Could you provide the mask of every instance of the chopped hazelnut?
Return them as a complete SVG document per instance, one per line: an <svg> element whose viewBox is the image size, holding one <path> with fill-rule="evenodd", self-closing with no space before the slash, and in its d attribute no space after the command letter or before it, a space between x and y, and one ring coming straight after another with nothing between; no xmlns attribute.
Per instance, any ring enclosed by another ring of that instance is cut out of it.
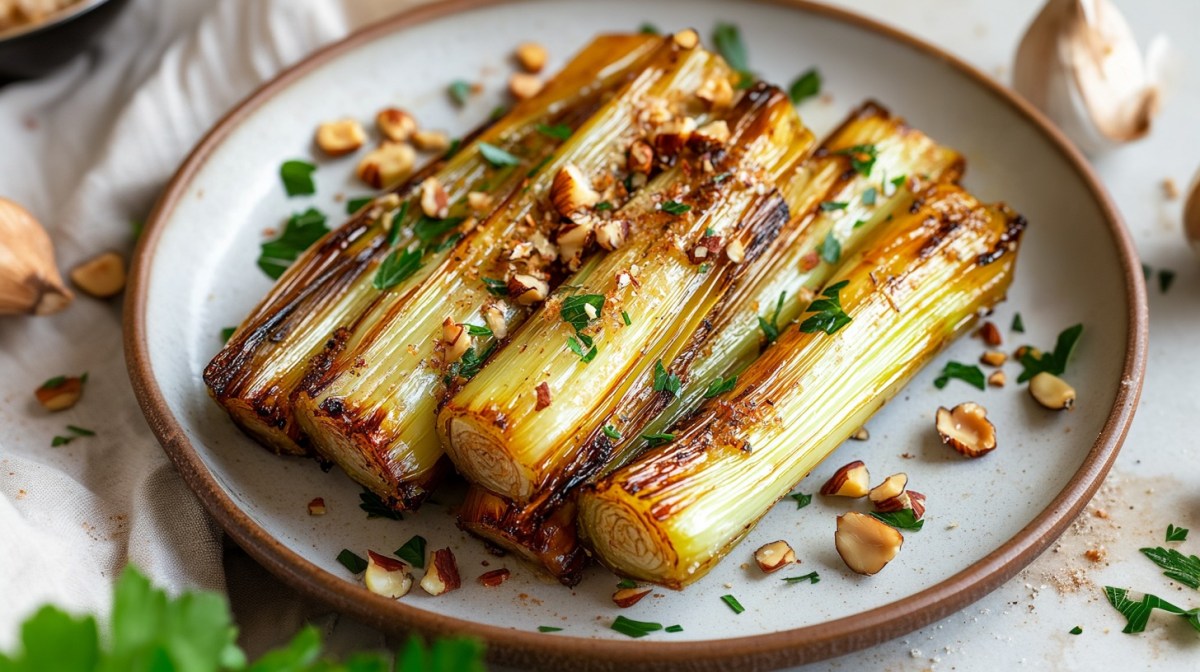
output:
<svg viewBox="0 0 1200 672"><path fill-rule="evenodd" d="M541 45L534 42L525 42L518 45L514 53L515 58L521 68L530 73L538 73L544 68L548 58L548 51Z"/></svg>
<svg viewBox="0 0 1200 672"><path fill-rule="evenodd" d="M899 531L869 515L856 512L849 512L837 518L837 528L835 534L835 546L839 555L850 569L859 574L872 575L877 573L896 556L902 547L904 539Z"/></svg>
<svg viewBox="0 0 1200 672"><path fill-rule="evenodd" d="M997 387L1004 387L1006 383L1006 376L1005 372L1001 370L997 370L988 376L987 382L990 386Z"/></svg>
<svg viewBox="0 0 1200 672"><path fill-rule="evenodd" d="M488 571L478 577L478 580L481 585L488 587L495 587L501 585L510 577L511 573L507 568L499 568L499 569Z"/></svg>
<svg viewBox="0 0 1200 672"><path fill-rule="evenodd" d="M596 228L596 239L598 244L604 249L608 251L614 250L622 246L628 238L629 226L629 221L622 219L612 219L600 223Z"/></svg>
<svg viewBox="0 0 1200 672"><path fill-rule="evenodd" d="M544 85L543 81L536 75L527 73L515 73L510 77L508 85L510 93L518 100L523 100L531 98L539 93L542 89Z"/></svg>
<svg viewBox="0 0 1200 672"><path fill-rule="evenodd" d="M489 305L484 308L483 312L484 320L488 327L492 332L494 338L498 340L504 339L507 335L507 324L505 318L503 309L496 305Z"/></svg>
<svg viewBox="0 0 1200 672"><path fill-rule="evenodd" d="M55 412L69 409L76 405L81 397L83 389L83 379L79 377L56 377L40 386L35 391L35 396L40 405L48 411Z"/></svg>
<svg viewBox="0 0 1200 672"><path fill-rule="evenodd" d="M593 206L600 200L600 196L592 186L590 180L573 164L567 164L556 173L550 189L549 196L551 202L559 214L568 219L578 217L580 213Z"/></svg>
<svg viewBox="0 0 1200 672"><path fill-rule="evenodd" d="M652 592L653 588L649 586L644 587L620 588L613 593L612 598L613 602L620 608L627 608L632 606Z"/></svg>
<svg viewBox="0 0 1200 672"><path fill-rule="evenodd" d="M426 216L436 219L444 219L449 214L449 196L436 177L430 177L421 182L420 189L420 203L422 210Z"/></svg>
<svg viewBox="0 0 1200 672"><path fill-rule="evenodd" d="M514 298L521 305L533 305L544 301L549 293L549 286L545 281L527 274L514 274L509 280L507 286L509 296Z"/></svg>
<svg viewBox="0 0 1200 672"><path fill-rule="evenodd" d="M433 130L417 130L412 134L411 141L419 150L426 152L441 152L447 150L450 145L450 138L445 132Z"/></svg>
<svg viewBox="0 0 1200 672"><path fill-rule="evenodd" d="M111 298L122 291L126 283L126 267L123 257L115 252L105 252L78 265L70 272L69 276L73 283L83 292L95 298L102 299Z"/></svg>
<svg viewBox="0 0 1200 672"><path fill-rule="evenodd" d="M1007 354L998 350L988 350L980 358L981 363L989 366L996 367L1002 366L1007 360Z"/></svg>
<svg viewBox="0 0 1200 672"><path fill-rule="evenodd" d="M1074 406L1076 395L1074 388L1060 378L1048 372L1043 371L1035 375L1029 382L1029 390L1034 399L1045 408L1053 410L1069 410Z"/></svg>
<svg viewBox="0 0 1200 672"><path fill-rule="evenodd" d="M674 34L672 38L675 45L682 49L689 50L695 48L699 43L699 35L694 29L689 28L678 31Z"/></svg>
<svg viewBox="0 0 1200 672"><path fill-rule="evenodd" d="M415 118L407 112L399 108L389 107L378 112L375 119L378 129L386 139L395 142L406 142L417 130L417 124Z"/></svg>
<svg viewBox="0 0 1200 672"><path fill-rule="evenodd" d="M843 466L820 488L820 494L827 496L841 496L858 498L868 494L869 488L869 473L863 461L854 461Z"/></svg>
<svg viewBox="0 0 1200 672"><path fill-rule="evenodd" d="M1002 344L1002 338L999 328L992 322L989 321L982 324L977 334L988 346L997 347Z"/></svg>
<svg viewBox="0 0 1200 672"><path fill-rule="evenodd" d="M364 583L370 592L392 599L397 599L407 594L411 589L413 578L408 571L407 565L400 561L368 550L368 566L364 575Z"/></svg>
<svg viewBox="0 0 1200 672"><path fill-rule="evenodd" d="M647 174L652 170L654 158L654 150L650 143L643 139L638 139L633 142L630 147L627 154L627 170L632 173L638 173Z"/></svg>
<svg viewBox="0 0 1200 672"><path fill-rule="evenodd" d="M323 123L319 125L315 137L315 143L320 150L331 156L341 156L355 151L362 147L366 140L366 135L361 125L358 121L351 119L342 119L337 121Z"/></svg>
<svg viewBox="0 0 1200 672"><path fill-rule="evenodd" d="M728 78L721 76L715 76L706 80L697 91L695 96L715 109L724 108L730 106L734 97L733 87Z"/></svg>
<svg viewBox="0 0 1200 672"><path fill-rule="evenodd" d="M754 559L760 570L765 573L771 573L797 561L794 551L786 541L778 540L759 547L754 554Z"/></svg>
<svg viewBox="0 0 1200 672"><path fill-rule="evenodd" d="M560 257L571 271L578 270L582 263L583 258L595 239L594 232L592 226L566 223L559 229L556 239L559 249Z"/></svg>
<svg viewBox="0 0 1200 672"><path fill-rule="evenodd" d="M429 560L425 574L420 581L420 587L430 595L437 596L456 589L462 586L455 557L449 547L433 551Z"/></svg>
<svg viewBox="0 0 1200 672"><path fill-rule="evenodd" d="M700 152L709 151L722 147L729 142L731 132L726 121L717 119L695 130L688 139L695 150Z"/></svg>
<svg viewBox="0 0 1200 672"><path fill-rule="evenodd" d="M459 360L471 346L472 339L465 325L457 323L452 317L448 317L443 321L442 332L442 341L445 345L444 362L451 363Z"/></svg>
<svg viewBox="0 0 1200 672"><path fill-rule="evenodd" d="M691 117L684 116L673 119L662 124L655 131L653 141L656 152L664 156L675 156L684 148L692 134L696 129L696 121Z"/></svg>
<svg viewBox="0 0 1200 672"><path fill-rule="evenodd" d="M473 211L478 213L482 213L490 210L493 204L493 196L484 192L473 191L468 193L467 198L468 207Z"/></svg>
<svg viewBox="0 0 1200 672"><path fill-rule="evenodd" d="M936 428L944 444L948 445L964 456L974 458L979 457L993 450L997 445L995 427L986 417L986 409L978 404L971 402L966 402L956 406L952 409L939 408L936 417Z"/></svg>
<svg viewBox="0 0 1200 672"><path fill-rule="evenodd" d="M869 491L868 498L873 504L877 506L882 502L904 495L907 484L908 478L905 473L897 473L888 477L879 485Z"/></svg>
<svg viewBox="0 0 1200 672"><path fill-rule="evenodd" d="M727 258L733 263L737 264L742 262L745 258L745 246L739 239L732 239L725 247L725 253Z"/></svg>
<svg viewBox="0 0 1200 672"><path fill-rule="evenodd" d="M415 150L408 144L387 142L363 157L356 169L357 176L365 183L377 189L392 187L406 178L412 173L416 160Z"/></svg>
<svg viewBox="0 0 1200 672"><path fill-rule="evenodd" d="M550 406L552 402L550 389L547 382L545 380L535 387L536 396L535 411L540 411Z"/></svg>
<svg viewBox="0 0 1200 672"><path fill-rule="evenodd" d="M866 427L860 427L851 434L850 438L854 440L861 441L865 441L870 438L870 434Z"/></svg>

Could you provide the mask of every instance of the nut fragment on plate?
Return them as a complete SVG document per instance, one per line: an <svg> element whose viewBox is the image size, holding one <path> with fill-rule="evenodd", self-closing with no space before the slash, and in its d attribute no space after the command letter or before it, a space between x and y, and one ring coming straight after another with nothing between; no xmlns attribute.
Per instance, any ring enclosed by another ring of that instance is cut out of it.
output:
<svg viewBox="0 0 1200 672"><path fill-rule="evenodd" d="M869 440L870 436L869 430L865 427L859 427L855 432L851 434L850 438L857 441L865 441Z"/></svg>
<svg viewBox="0 0 1200 672"><path fill-rule="evenodd" d="M982 324L977 334L988 346L995 347L1002 345L1002 337L999 329L995 323L989 321Z"/></svg>
<svg viewBox="0 0 1200 672"><path fill-rule="evenodd" d="M544 301L549 293L549 287L547 282L533 276L525 274L515 274L508 280L507 287L509 296L514 298L521 305L533 305Z"/></svg>
<svg viewBox="0 0 1200 672"><path fill-rule="evenodd" d="M95 298L103 299L110 298L121 292L126 285L126 268L124 258L116 252L105 252L76 266L70 273L70 277L75 286L85 293Z"/></svg>
<svg viewBox="0 0 1200 672"><path fill-rule="evenodd" d="M989 366L996 367L1002 366L1007 360L1007 354L998 350L988 350L980 358L981 363Z"/></svg>
<svg viewBox="0 0 1200 672"><path fill-rule="evenodd" d="M368 153L360 162L356 169L356 175L365 183L377 189L381 189L394 186L409 176L413 171L416 160L416 153L412 146L405 143L384 142L384 144Z"/></svg>
<svg viewBox="0 0 1200 672"><path fill-rule="evenodd" d="M1006 383L1006 375L1004 371L998 370L989 375L986 382L991 386L996 387L1004 387Z"/></svg>
<svg viewBox="0 0 1200 672"><path fill-rule="evenodd" d="M515 73L509 78L508 87L510 92L517 100L525 100L531 98L539 93L545 85L539 76L528 73Z"/></svg>
<svg viewBox="0 0 1200 672"><path fill-rule="evenodd" d="M786 541L778 540L759 547L754 554L754 560L761 571L769 574L796 562L796 556L794 551Z"/></svg>
<svg viewBox="0 0 1200 672"><path fill-rule="evenodd" d="M386 139L395 142L406 142L417 130L417 123L414 117L406 111L399 108L389 107L378 112L375 119L378 129Z"/></svg>
<svg viewBox="0 0 1200 672"><path fill-rule="evenodd" d="M725 247L725 254L728 260L735 264L741 263L745 258L745 246L739 239L732 239Z"/></svg>
<svg viewBox="0 0 1200 672"><path fill-rule="evenodd" d="M397 599L409 593L414 579L409 572L406 564L398 560L368 550L368 565L364 575L364 583L369 591L387 598Z"/></svg>
<svg viewBox="0 0 1200 672"><path fill-rule="evenodd" d="M514 52L514 57L521 68L530 73L538 73L544 68L548 58L548 52L541 44L534 42L525 42L518 45Z"/></svg>
<svg viewBox="0 0 1200 672"><path fill-rule="evenodd" d="M625 608L631 607L642 599L647 595L652 592L653 587L649 586L644 587L620 588L613 593L612 600L618 607Z"/></svg>
<svg viewBox="0 0 1200 672"><path fill-rule="evenodd" d="M869 491L868 498L877 508L880 503L902 496L905 492L908 480L907 474L902 472L889 476L879 485Z"/></svg>
<svg viewBox="0 0 1200 672"><path fill-rule="evenodd" d="M49 411L54 412L65 410L75 406L82 394L84 381L81 377L58 376L45 382L35 390L35 396L40 405Z"/></svg>
<svg viewBox="0 0 1200 672"><path fill-rule="evenodd" d="M430 130L416 130L411 137L411 141L419 150L427 152L441 152L447 150L450 145L450 139L448 134L442 131Z"/></svg>
<svg viewBox="0 0 1200 672"><path fill-rule="evenodd" d="M505 319L504 306L503 301L497 304L489 305L483 309L483 313L484 319L487 326L492 332L493 337L497 340L503 340L507 335L507 323Z"/></svg>
<svg viewBox="0 0 1200 672"><path fill-rule="evenodd" d="M510 577L511 573L507 568L499 568L499 569L488 571L478 577L478 580L481 585L488 587L495 587L501 585Z"/></svg>
<svg viewBox="0 0 1200 672"><path fill-rule="evenodd" d="M448 364L459 360L471 346L471 337L465 325L458 323L451 317L446 317L443 323L441 340L445 346L444 361Z"/></svg>
<svg viewBox="0 0 1200 672"><path fill-rule="evenodd" d="M331 156L342 156L353 152L362 147L366 140L366 135L360 123L353 119L342 119L335 121L322 123L318 127L315 137L315 143L320 150Z"/></svg>
<svg viewBox="0 0 1200 672"><path fill-rule="evenodd" d="M877 573L896 556L902 547L904 539L902 534L894 528L871 516L856 512L849 512L837 518L837 526L835 534L835 546L838 553L848 567L854 572L865 575L873 575Z"/></svg>
<svg viewBox="0 0 1200 672"><path fill-rule="evenodd" d="M842 496L854 498L862 497L868 494L870 474L863 461L854 461L843 466L821 487L819 494L827 496Z"/></svg>
<svg viewBox="0 0 1200 672"><path fill-rule="evenodd" d="M987 412L984 407L973 402L966 402L956 406L952 409L939 408L936 417L936 429L943 443L951 447L964 456L972 458L979 457L995 449L997 443L995 427L986 417Z"/></svg>
<svg viewBox="0 0 1200 672"><path fill-rule="evenodd" d="M426 572L420 582L421 588L434 597L459 588L461 583L456 561L452 551L448 548L434 550L430 558Z"/></svg>
<svg viewBox="0 0 1200 672"><path fill-rule="evenodd" d="M310 516L321 516L325 515L327 511L325 502L322 497L315 497L307 505L308 512Z"/></svg>
<svg viewBox="0 0 1200 672"><path fill-rule="evenodd" d="M909 507L913 512L915 520L922 520L926 509L926 496L918 492L909 490L907 494L909 502Z"/></svg>
<svg viewBox="0 0 1200 672"><path fill-rule="evenodd" d="M660 125L656 130L653 136L653 143L656 153L670 158L681 152L696 129L696 122L692 117L684 116L675 118Z"/></svg>
<svg viewBox="0 0 1200 672"><path fill-rule="evenodd" d="M1045 408L1053 410L1067 410L1073 408L1076 397L1076 392L1073 387L1060 378L1048 372L1042 371L1029 380L1029 390L1034 399Z"/></svg>
<svg viewBox="0 0 1200 672"><path fill-rule="evenodd" d="M683 49L694 49L699 43L699 35L694 29L688 28L679 31L674 34L672 39L675 45Z"/></svg>
<svg viewBox="0 0 1200 672"><path fill-rule="evenodd" d="M558 230L555 241L558 245L560 257L566 265L569 270L574 271L579 269L582 264L583 258L595 240L594 228L590 223L578 224L567 222Z"/></svg>
<svg viewBox="0 0 1200 672"><path fill-rule="evenodd" d="M45 315L60 311L69 305L73 299L73 294L64 284L55 263L52 242L40 223L26 209L11 201L0 198L0 238L4 243L0 250L0 315L31 313L37 315Z"/></svg>
<svg viewBox="0 0 1200 672"><path fill-rule="evenodd" d="M565 218L571 219L579 217L584 211L599 202L600 196L592 186L590 181L575 164L567 164L558 171L553 179L549 195L550 200L559 214Z"/></svg>

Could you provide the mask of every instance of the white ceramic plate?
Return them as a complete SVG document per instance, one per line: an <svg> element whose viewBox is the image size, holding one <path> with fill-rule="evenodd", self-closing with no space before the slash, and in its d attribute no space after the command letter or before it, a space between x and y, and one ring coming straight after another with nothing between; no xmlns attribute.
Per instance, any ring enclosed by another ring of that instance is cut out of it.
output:
<svg viewBox="0 0 1200 672"><path fill-rule="evenodd" d="M1079 157L1010 93L942 53L859 18L807 6L747 2L610 0L599 2L450 3L397 18L320 54L259 92L215 129L180 171L154 215L139 251L128 313L131 372L151 424L193 487L225 528L259 560L297 586L382 627L471 632L485 638L503 660L541 666L573 661L616 667L689 662L717 667L739 661L775 666L842 653L921 626L979 597L1021 568L1057 536L1098 485L1125 433L1140 387L1145 338L1143 289L1130 244L1115 212ZM1079 321L1086 326L1068 377L1080 393L1076 410L1056 415L1038 408L1020 386L982 392L957 381L938 391L931 382L946 360L975 361L983 349L978 339L962 339L930 366L870 422L871 440L845 444L798 489L814 492L839 464L863 458L877 478L903 470L929 499L925 530L909 534L901 555L877 577L861 577L848 572L833 548L834 518L848 503L817 498L803 511L785 499L714 572L683 592L664 591L622 612L609 601L616 579L594 568L574 591L541 578L511 559L494 557L453 525L454 492L443 492L402 522L367 518L357 505L359 488L340 472L323 473L312 461L273 457L241 434L206 394L200 372L221 345L221 328L236 324L271 285L254 263L265 231L310 204L332 214L344 211L334 196L364 194L352 175L355 158L319 162L317 197L285 199L276 171L284 159L308 156L316 123L349 115L368 121L379 107L400 103L426 124L460 135L501 102L511 49L521 39L540 40L553 56L551 71L597 32L634 30L645 20L669 30L691 25L706 35L719 19L740 25L756 72L783 86L812 65L820 68L827 98L802 104L801 115L820 136L865 98L874 98L968 158L967 186L983 200L1005 200L1030 220L1010 297L994 315L1010 349L1023 342L1051 348L1058 331ZM342 548L391 552L415 534L456 551L465 587L436 599L415 591L397 604L368 594L335 559ZM941 445L933 429L934 411L969 399L985 403L998 428L1001 447L985 459L969 462ZM758 544L780 538L790 540L803 563L785 575L820 572L820 584L788 585L745 564ZM631 640L608 628L615 615L684 626L684 632ZM488 90L460 111L449 104L446 84L460 78L482 81ZM514 573L500 588L486 589L474 582L479 574L505 565ZM305 504L317 495L326 499L329 515L310 518ZM735 616L719 598L733 593L747 609ZM1019 310L1028 332L1014 335L1007 327ZM537 633L542 625L562 627L558 634Z"/></svg>

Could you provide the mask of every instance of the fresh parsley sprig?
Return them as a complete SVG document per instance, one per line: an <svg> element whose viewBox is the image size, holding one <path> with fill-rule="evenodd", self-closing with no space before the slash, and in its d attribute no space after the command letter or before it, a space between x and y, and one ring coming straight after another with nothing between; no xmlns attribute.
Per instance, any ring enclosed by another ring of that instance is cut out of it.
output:
<svg viewBox="0 0 1200 672"><path fill-rule="evenodd" d="M986 390L986 377L982 370L976 365L968 365L955 361L948 361L942 372L934 381L934 385L939 389L944 389L951 379L959 379L981 390Z"/></svg>
<svg viewBox="0 0 1200 672"><path fill-rule="evenodd" d="M1129 590L1106 586L1104 589L1105 595L1111 605L1127 619L1127 623L1122 632L1129 634L1139 633L1144 631L1153 610L1158 609L1183 617L1195 630L1200 631L1200 609L1185 610L1151 594L1144 594L1141 601L1136 602L1128 598Z"/></svg>
<svg viewBox="0 0 1200 672"><path fill-rule="evenodd" d="M1193 555L1185 555L1178 550L1157 547L1139 549L1143 554L1162 569L1165 577L1194 589L1200 589L1200 557Z"/></svg>
<svg viewBox="0 0 1200 672"><path fill-rule="evenodd" d="M681 387L681 380L678 375L668 372L664 366L660 358L654 365L652 387L655 392L665 392L669 393L671 397L677 396Z"/></svg>
<svg viewBox="0 0 1200 672"><path fill-rule="evenodd" d="M848 280L844 280L827 287L822 293L823 298L812 302L805 312L814 314L803 321L799 327L800 331L806 333L814 333L818 331L822 331L828 334L834 334L853 320L844 311L840 302L840 291L848 285Z"/></svg>
<svg viewBox="0 0 1200 672"><path fill-rule="evenodd" d="M760 316L758 318L758 323L768 343L773 343L778 340L780 334L781 328L778 321L786 296L786 291L782 291L780 295L770 321Z"/></svg>
<svg viewBox="0 0 1200 672"><path fill-rule="evenodd" d="M298 256L330 231L326 224L326 215L314 208L309 208L305 212L292 215L285 224L284 230L278 238L262 244L257 266L272 279L278 279Z"/></svg>
<svg viewBox="0 0 1200 672"><path fill-rule="evenodd" d="M1084 329L1082 324L1076 324L1066 329L1059 334L1053 352L1039 354L1032 348L1028 348L1020 359L1020 364L1025 368L1018 378L1018 382L1025 382L1042 372L1047 372L1057 376L1065 372L1069 359Z"/></svg>

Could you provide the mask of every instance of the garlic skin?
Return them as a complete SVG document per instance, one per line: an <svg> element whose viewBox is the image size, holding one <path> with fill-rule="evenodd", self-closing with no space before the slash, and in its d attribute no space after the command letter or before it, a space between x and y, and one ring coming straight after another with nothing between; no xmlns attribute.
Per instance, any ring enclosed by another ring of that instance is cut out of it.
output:
<svg viewBox="0 0 1200 672"><path fill-rule="evenodd" d="M1183 211L1183 221L1184 233L1196 254L1200 256L1200 171L1199 169L1189 188Z"/></svg>
<svg viewBox="0 0 1200 672"><path fill-rule="evenodd" d="M0 315L27 314L46 315L65 309L75 297L65 285L55 264L53 246L47 234L38 221L20 205L0 197Z"/></svg>
<svg viewBox="0 0 1200 672"><path fill-rule="evenodd" d="M1164 36L1152 39L1144 59L1126 20L1109 0L1049 0L1028 29L1017 51L1013 74L1013 87L1050 118L1085 153L1095 155L1146 136L1160 107L1168 66L1168 43Z"/></svg>

